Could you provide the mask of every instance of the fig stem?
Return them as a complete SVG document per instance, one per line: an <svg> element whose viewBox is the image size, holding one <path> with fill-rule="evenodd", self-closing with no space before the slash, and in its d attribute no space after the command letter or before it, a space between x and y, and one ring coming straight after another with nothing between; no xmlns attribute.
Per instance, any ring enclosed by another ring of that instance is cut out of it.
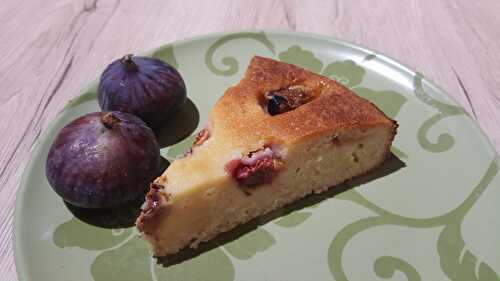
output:
<svg viewBox="0 0 500 281"><path fill-rule="evenodd" d="M133 54L128 54L124 56L123 56L121 60L122 63L128 71L137 71L138 68L135 62L132 60Z"/></svg>
<svg viewBox="0 0 500 281"><path fill-rule="evenodd" d="M108 112L101 117L101 121L104 126L108 129L112 129L114 125L121 122L112 112Z"/></svg>

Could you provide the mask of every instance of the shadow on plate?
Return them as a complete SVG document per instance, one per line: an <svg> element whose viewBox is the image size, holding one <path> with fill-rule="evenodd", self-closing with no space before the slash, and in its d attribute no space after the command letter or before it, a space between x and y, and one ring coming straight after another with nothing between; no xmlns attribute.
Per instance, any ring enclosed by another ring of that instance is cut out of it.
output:
<svg viewBox="0 0 500 281"><path fill-rule="evenodd" d="M142 204L144 203L145 197L147 190L145 190L143 194L140 194L137 198L122 205L113 208L93 209L79 207L65 201L63 201L68 209L75 217L84 222L91 225L104 228L125 228L134 226L136 220L140 213ZM162 157L160 159L160 164L156 176L160 176L170 164L168 160Z"/></svg>
<svg viewBox="0 0 500 281"><path fill-rule="evenodd" d="M140 215L140 208L144 201L144 195L143 195L121 206L112 208L96 209L91 209L75 206L65 201L64 203L68 209L75 217L84 222L91 225L103 228L107 228L111 229L116 228L125 228L134 226L136 218Z"/></svg>
<svg viewBox="0 0 500 281"><path fill-rule="evenodd" d="M187 248L175 255L164 257L157 257L157 261L161 266L166 267L177 264L197 256L212 249L233 241L262 225L297 210L314 205L353 188L393 173L407 166L401 160L391 153L390 157L378 168L367 174L353 179L347 182L320 194L311 194L298 201L260 217L256 218L225 233L220 234L217 238L202 243L195 249Z"/></svg>
<svg viewBox="0 0 500 281"><path fill-rule="evenodd" d="M169 146L179 142L192 134L197 127L199 122L200 118L199 112L194 103L189 99L188 99L178 113L174 115L160 128L156 132L158 142L161 148Z"/></svg>

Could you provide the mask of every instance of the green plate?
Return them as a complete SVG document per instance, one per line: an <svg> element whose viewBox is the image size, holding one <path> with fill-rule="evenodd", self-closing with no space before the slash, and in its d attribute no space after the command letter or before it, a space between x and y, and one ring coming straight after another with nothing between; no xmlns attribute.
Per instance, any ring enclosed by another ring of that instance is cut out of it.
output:
<svg viewBox="0 0 500 281"><path fill-rule="evenodd" d="M157 260L152 258L146 243L139 238L129 219L137 210L134 206L98 215L69 209L49 186L45 177L45 161L49 147L59 129L76 117L99 109L96 101L95 84L91 84L80 96L69 103L40 138L25 172L17 198L15 214L15 258L20 280L56 281L171 280L223 281L242 280L412 280L499 280L500 266L500 177L498 173L499 158L485 136L471 117L437 86L417 73L377 52L327 37L301 33L249 31L205 36L166 45L148 54L166 61L175 66L185 78L191 102L190 120L200 121L179 130L186 134L204 125L209 111L224 90L240 80L251 57L256 54L292 63L338 80L358 94L374 102L389 116L397 120L400 125L392 150L395 156L375 173L338 188L346 192L332 192L307 198L292 206L239 228L224 237L207 243L198 251L185 251L173 261ZM191 141L187 139L162 150L163 155L171 159L186 150Z"/></svg>

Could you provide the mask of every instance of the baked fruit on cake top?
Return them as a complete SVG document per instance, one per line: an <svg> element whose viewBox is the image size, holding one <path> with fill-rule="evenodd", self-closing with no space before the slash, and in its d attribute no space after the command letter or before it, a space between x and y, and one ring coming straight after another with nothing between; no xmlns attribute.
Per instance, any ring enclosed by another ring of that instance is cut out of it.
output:
<svg viewBox="0 0 500 281"><path fill-rule="evenodd" d="M141 214L136 223L143 237L150 242L156 256L173 254L188 246L195 248L199 244L252 219L312 193L319 193L354 177L364 174L380 165L389 155L392 141L396 133L397 123L386 116L374 105L333 80L292 65L266 58L255 56L251 61L243 79L235 86L228 88L211 111L207 126L199 134L191 150L182 158L174 161L164 173L152 183Z"/></svg>

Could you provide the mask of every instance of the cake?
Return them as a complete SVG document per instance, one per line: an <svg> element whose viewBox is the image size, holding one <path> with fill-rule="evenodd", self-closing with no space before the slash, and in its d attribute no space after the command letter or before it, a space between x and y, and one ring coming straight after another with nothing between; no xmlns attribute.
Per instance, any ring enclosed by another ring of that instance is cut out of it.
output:
<svg viewBox="0 0 500 281"><path fill-rule="evenodd" d="M397 123L386 116L374 105L333 80L293 65L266 58L255 56L250 62L243 79L235 86L228 88L210 112L208 124L197 136L192 148L181 158L174 161L163 174L152 183L141 213L136 223L142 237L150 243L156 256L164 256L176 253L186 247L196 248L199 244L250 220L295 201L309 194L322 192L354 177L362 175L379 166L390 154L390 147L396 133Z"/></svg>

